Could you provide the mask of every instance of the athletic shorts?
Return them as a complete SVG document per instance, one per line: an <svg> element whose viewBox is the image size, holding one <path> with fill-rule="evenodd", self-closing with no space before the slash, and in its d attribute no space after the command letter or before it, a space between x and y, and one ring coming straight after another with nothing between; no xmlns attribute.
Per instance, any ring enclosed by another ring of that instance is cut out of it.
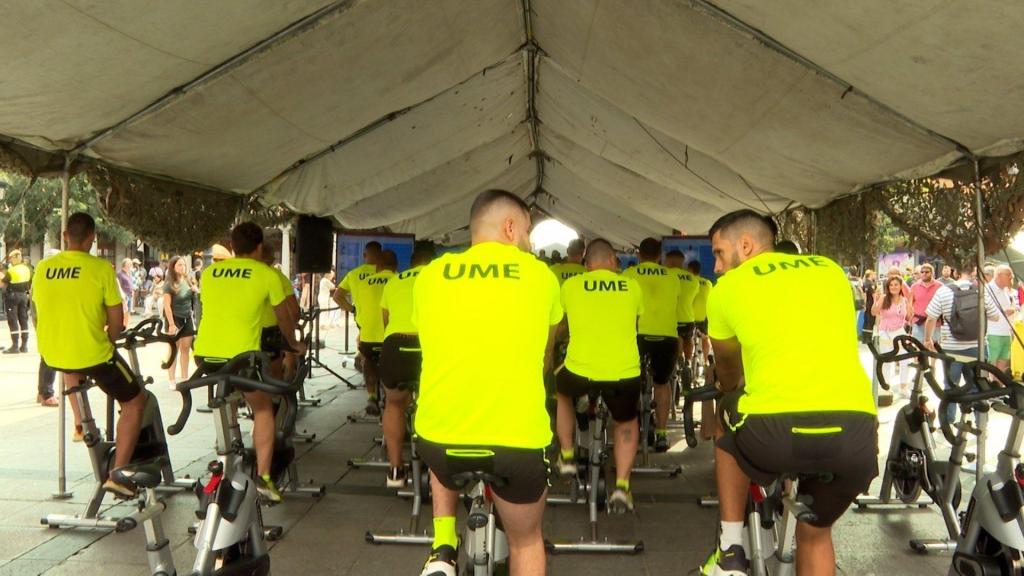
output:
<svg viewBox="0 0 1024 576"><path fill-rule="evenodd" d="M707 333L708 327L708 322L706 318L705 320L697 321L694 323L697 330L699 330L702 335L707 336L708 332Z"/></svg>
<svg viewBox="0 0 1024 576"><path fill-rule="evenodd" d="M783 474L823 474L831 478L802 478L798 487L799 494L810 496L810 508L818 517L812 524L818 527L829 527L842 515L858 495L866 491L878 473L877 419L874 415L857 412L830 412L741 415L735 407L740 394L726 394L721 405L724 436L718 440L717 446L735 457L741 469L755 482L766 486Z"/></svg>
<svg viewBox="0 0 1024 576"><path fill-rule="evenodd" d="M194 336L196 333L194 324L191 316L174 316L174 321L175 325L178 329L178 331L175 335L179 337L187 337Z"/></svg>
<svg viewBox="0 0 1024 576"><path fill-rule="evenodd" d="M358 345L358 350L365 360L371 363L374 368L379 368L382 351L382 343L378 342L364 342L360 341Z"/></svg>
<svg viewBox="0 0 1024 576"><path fill-rule="evenodd" d="M134 373L129 365L115 350L110 360L104 363L83 369L68 370L60 369L65 372L81 374L95 381L98 387L105 393L119 402L126 402L133 399L142 392L142 386L140 380Z"/></svg>
<svg viewBox="0 0 1024 576"><path fill-rule="evenodd" d="M677 352L677 338L669 336L638 335L637 340L639 354L642 360L644 356L649 356L654 384L667 384L671 377L676 366Z"/></svg>
<svg viewBox="0 0 1024 576"><path fill-rule="evenodd" d="M613 381L597 381L578 375L563 367L557 376L557 389L558 393L574 398L585 396L592 392L599 392L615 422L626 422L636 419L638 412L637 406L641 393L641 382L639 377Z"/></svg>
<svg viewBox="0 0 1024 576"><path fill-rule="evenodd" d="M410 390L419 382L421 370L422 357L418 335L410 334L392 334L386 338L382 345L380 356L380 376L383 386L388 389Z"/></svg>
<svg viewBox="0 0 1024 576"><path fill-rule="evenodd" d="M282 331L278 326L264 327L261 332L261 341L260 350L268 355L271 360L276 360L283 357L284 353L290 349Z"/></svg>
<svg viewBox="0 0 1024 576"><path fill-rule="evenodd" d="M692 322L688 322L686 323L677 323L677 332L679 337L685 340L693 339L696 323Z"/></svg>
<svg viewBox="0 0 1024 576"><path fill-rule="evenodd" d="M1012 337L1007 335L990 335L986 336L988 347L988 361L993 362L999 360L1010 360L1011 352Z"/></svg>
<svg viewBox="0 0 1024 576"><path fill-rule="evenodd" d="M531 449L485 446L441 445L419 438L416 445L419 455L443 486L450 490L461 491L464 487L456 485L452 478L461 472L484 471L503 480L505 485L492 487L495 494L502 499L515 504L525 504L536 503L544 497L548 485L549 465L544 448ZM460 450L479 454L468 456L453 455L452 451Z"/></svg>

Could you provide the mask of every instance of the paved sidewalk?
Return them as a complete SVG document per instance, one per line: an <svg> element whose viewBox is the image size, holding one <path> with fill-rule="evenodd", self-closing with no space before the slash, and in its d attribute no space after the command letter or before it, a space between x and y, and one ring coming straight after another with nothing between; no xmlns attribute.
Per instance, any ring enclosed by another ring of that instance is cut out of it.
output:
<svg viewBox="0 0 1024 576"><path fill-rule="evenodd" d="M272 562L275 574L332 575L416 575L427 553L424 547L366 545L365 531L406 528L410 505L385 488L381 470L350 470L346 464L350 458L376 454L371 439L380 433L376 425L347 423L346 416L364 406L365 392L351 389L321 370L315 370L307 392L323 401L322 407L303 409L298 427L317 433L313 444L298 444L300 475L328 485L327 495L318 502L308 497L289 497L286 502L265 512L266 522L285 526L285 538L272 546ZM6 392L0 400L0 526L0 575L145 575L147 570L142 529L119 535L100 531L45 528L38 521L48 513L81 511L93 483L85 447L68 442L67 477L75 498L67 502L50 499L56 487L56 410L34 404L38 358L33 341L29 355L0 356L0 384ZM685 473L675 479L642 477L635 478L636 516L602 518L602 535L613 539L642 538L647 549L637 556L563 555L549 557L549 574L595 576L600 574L675 575L692 573L714 543L717 513L697 506L698 497L712 490L711 449L706 443L691 451L677 439L676 447L668 454L655 457L655 462L682 464ZM938 513L930 509L848 513L838 525L836 543L840 573L862 575L880 574L921 575L945 574L950 556L920 556L908 550L907 541L911 536L942 536L943 526ZM171 458L179 475L201 475L213 454L214 429L209 414L193 414L184 433L170 438ZM172 544L179 573L187 573L195 553L186 530L192 520L196 499L188 493L169 496L163 524ZM584 507L549 507L545 519L546 537L580 537L588 531ZM151 388L159 399L165 423L172 422L180 406L179 396L167 389L166 376L158 367L162 350L148 349L142 355L144 374L155 378ZM355 375L351 369L342 368L341 330L327 332L328 348L321 358L348 378ZM996 453L1004 436L1006 423L993 418L989 453ZM91 396L98 417L106 399L96 390ZM888 443L889 426L882 424L882 451ZM429 509L425 507L422 526L430 527ZM106 512L116 515L128 506L109 507ZM884 410L883 421L891 420L893 408Z"/></svg>

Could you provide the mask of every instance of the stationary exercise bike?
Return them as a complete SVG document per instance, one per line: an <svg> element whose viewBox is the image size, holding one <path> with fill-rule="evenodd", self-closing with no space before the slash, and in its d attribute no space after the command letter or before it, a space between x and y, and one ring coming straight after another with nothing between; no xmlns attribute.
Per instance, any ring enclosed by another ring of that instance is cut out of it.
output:
<svg viewBox="0 0 1024 576"><path fill-rule="evenodd" d="M641 382L642 388L641 392L639 418L640 450L640 463L634 466L633 474L650 475L665 475L671 477L677 477L682 471L682 466L659 466L650 464L650 446L654 444L655 428L655 403L653 398L654 388L653 374L651 366L651 360L649 355L644 355L641 359Z"/></svg>
<svg viewBox="0 0 1024 576"><path fill-rule="evenodd" d="M106 409L106 435L102 434L94 418L87 391L98 384L90 378L63 392L78 404L81 417L83 441L88 450L95 482L93 491L83 515L50 514L41 519L41 524L54 528L61 527L95 528L113 530L118 527L118 518L100 516L99 512L105 496L102 486L108 478L113 467L115 452L114 427L114 399L108 395ZM195 480L176 478L171 463L158 402L154 394L143 388L147 400L139 437L131 462L135 464L156 462L160 463L161 479L159 488L178 491L193 488ZM124 331L115 343L115 347L126 352L134 377L140 381L138 349L153 343L168 343L170 354L162 366L165 370L172 365L176 357L176 336L161 333L159 319L147 319ZM154 382L150 376L139 382L143 387Z"/></svg>
<svg viewBox="0 0 1024 576"><path fill-rule="evenodd" d="M925 382L940 399L945 392L935 379L929 359L944 359L943 354L930 351L909 335L900 335L893 341L893 350L880 354L872 343L869 347L877 358L876 373L880 386L889 390L889 385L885 382L883 366L887 363L911 360L916 373L910 400L900 411L894 423L893 431L878 498L859 497L855 501L859 509L882 505L898 504L925 507L930 501L921 499L922 491L938 506L949 534L947 540L911 540L910 547L919 552L953 550L960 527L957 511L962 495L960 473L964 458L974 459L966 453L967 433L976 433L979 437L979 453L983 455L984 447L982 429L987 426L987 407L979 406L977 410L964 410L957 426L958 433L949 437L953 447L948 461L942 461L935 456L934 421L936 413L928 407L924 389ZM975 414L976 428L968 419L971 413Z"/></svg>
<svg viewBox="0 0 1024 576"><path fill-rule="evenodd" d="M491 456L482 454L478 456L451 458L449 464L453 470L460 470L452 475L451 480L456 487L464 492L463 500L468 512L461 542L461 551L464 556L462 574L476 576L493 576L508 573L509 550L506 536L496 512L492 496L492 487L501 487L507 484L507 479L494 475L490 461Z"/></svg>
<svg viewBox="0 0 1024 576"><path fill-rule="evenodd" d="M583 538L576 540L550 540L545 542L545 547L550 553L571 552L596 553L618 553L635 554L643 551L644 545L642 541L610 541L606 538L602 541L598 535L598 513L602 510L607 511L607 487L609 450L607 427L609 412L598 390L588 392L589 408L587 412L588 424L585 430L589 432L589 444L583 452L587 457L578 460L581 465L576 478L571 479L573 495L578 491L577 483L581 485L586 494L586 500L588 507L590 528L589 539ZM577 430L577 438L582 441L583 430ZM575 497L568 502L575 503Z"/></svg>
<svg viewBox="0 0 1024 576"><path fill-rule="evenodd" d="M297 406L296 394L302 378L289 383L276 379L270 373L270 361L264 353L249 352L241 354L228 361L217 371L206 375L196 374L188 380L177 384L175 389L182 394L182 409L176 422L167 431L173 435L181 432L191 412L191 389L213 387L212 404L217 437L217 459L208 464L210 478L205 485L197 484L196 492L200 508L196 513L200 521L194 543L198 551L191 574L198 576L262 576L270 574L270 560L265 540L265 534L253 470L245 466L246 451L237 417L237 406L242 392L261 391L280 397L285 429L293 429ZM307 365L301 360L297 372L304 375Z"/></svg>
<svg viewBox="0 0 1024 576"><path fill-rule="evenodd" d="M999 453L995 472L983 475L975 487L961 521L962 528L958 536L950 570L950 576L987 576L1006 575L1019 576L1024 574L1024 466L1021 462L1020 452L1024 437L1024 386L999 369L986 363L974 362L969 364L975 376L974 389L967 387L948 392L940 403L940 423L943 434L951 441L956 436L946 418L945 408L950 402L965 407L991 403L992 410L1011 416L1012 421L1003 450Z"/></svg>

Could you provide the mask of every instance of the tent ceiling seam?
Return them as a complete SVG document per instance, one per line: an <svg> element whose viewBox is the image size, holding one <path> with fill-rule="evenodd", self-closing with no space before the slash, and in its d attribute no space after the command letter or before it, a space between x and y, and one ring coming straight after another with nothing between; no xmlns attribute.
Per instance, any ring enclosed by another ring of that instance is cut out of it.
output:
<svg viewBox="0 0 1024 576"><path fill-rule="evenodd" d="M138 111L78 143L72 150L77 153L90 148L100 141L107 138L139 120L156 112L179 100L192 91L227 74L273 48L313 29L319 25L328 17L338 15L352 4L354 0L338 0L292 23L270 36L261 40L247 49L234 55L185 84L174 88L167 93Z"/></svg>
<svg viewBox="0 0 1024 576"><path fill-rule="evenodd" d="M531 7L530 0L521 0L525 41L523 52L526 59L527 105L527 119L529 123L532 149L531 154L536 160L536 179L535 190L539 190L543 187L544 173L544 155L540 147L538 120L536 104L538 63L540 56L540 50L536 43L533 32Z"/></svg>
<svg viewBox="0 0 1024 576"><path fill-rule="evenodd" d="M852 92L899 120L903 123L931 139L953 148L965 156L973 158L974 154L968 147L954 139L938 132L910 118L859 89L836 74L791 49L761 30L749 24L716 5L710 0L687 0L690 6L705 13L710 17L745 34L749 35L769 49L814 72L844 88L840 100Z"/></svg>

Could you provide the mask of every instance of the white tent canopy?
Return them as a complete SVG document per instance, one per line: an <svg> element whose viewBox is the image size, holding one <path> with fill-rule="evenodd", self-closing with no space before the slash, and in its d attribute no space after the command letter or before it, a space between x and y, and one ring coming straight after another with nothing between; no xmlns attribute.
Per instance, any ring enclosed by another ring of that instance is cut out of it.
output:
<svg viewBox="0 0 1024 576"><path fill-rule="evenodd" d="M259 192L270 202L283 202L299 211L331 216L350 228L384 227L436 239L464 238L469 205L477 191L493 187L508 188L588 235L600 234L621 245L674 230L701 234L718 215L741 206L774 213L793 203L814 207L881 181L933 174L970 155L1004 155L1024 148L1024 33L1024 4L961 0L827 2L734 0L341 0L263 0L212 2L8 0L0 20L0 135L52 152L75 151L108 164L233 192Z"/></svg>

